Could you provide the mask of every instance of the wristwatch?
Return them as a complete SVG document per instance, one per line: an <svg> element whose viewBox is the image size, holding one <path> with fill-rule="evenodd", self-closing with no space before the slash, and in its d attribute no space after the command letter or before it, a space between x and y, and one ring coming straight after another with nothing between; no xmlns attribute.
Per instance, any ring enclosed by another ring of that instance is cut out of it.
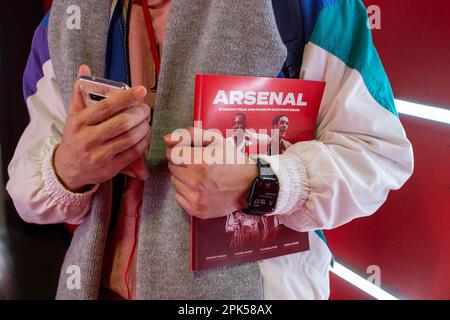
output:
<svg viewBox="0 0 450 320"><path fill-rule="evenodd" d="M259 174L253 182L250 193L247 200L248 202L248 208L244 209L243 212L250 215L263 216L273 213L275 211L279 190L279 182L276 176L270 166L271 165L260 158L257 158L257 165L259 170Z"/></svg>

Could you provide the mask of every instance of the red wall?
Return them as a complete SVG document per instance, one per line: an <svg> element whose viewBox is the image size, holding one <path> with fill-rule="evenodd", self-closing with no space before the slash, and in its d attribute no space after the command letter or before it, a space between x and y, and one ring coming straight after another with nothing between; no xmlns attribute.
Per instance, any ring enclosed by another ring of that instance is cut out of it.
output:
<svg viewBox="0 0 450 320"><path fill-rule="evenodd" d="M450 1L446 0L363 0L366 5L376 4L381 8L382 16L381 30L373 30L374 40L391 81L396 97L418 101L422 103L450 108Z"/></svg>
<svg viewBox="0 0 450 320"><path fill-rule="evenodd" d="M434 122L401 116L406 132L414 147L415 155L415 171L413 176L400 191L392 192L384 206L372 217L356 220L346 226L327 232L327 236L337 259L363 275L369 265L380 265L382 287L399 297L421 299L450 299L450 293L450 214L450 125L442 125ZM377 4L381 9L381 30L373 30L374 40L390 79L397 98L438 106L450 109L450 0L363 0L366 5ZM369 299L370 297L332 274L331 279L331 299ZM52 2L47 0L47 7Z"/></svg>
<svg viewBox="0 0 450 320"><path fill-rule="evenodd" d="M414 147L415 157L415 170L412 177L401 190L391 193L387 201L377 213L370 217L356 220L347 225L326 233L338 261L350 266L364 276L366 268L370 265L380 265L382 287L398 297L414 299L450 299L450 293L450 209L450 125L441 124L408 116L400 116L407 134ZM375 43L390 79L397 98L450 108L450 19L449 21L450 2L446 0L372 0L363 2L367 5L376 4L382 9L382 29L373 31ZM354 298L363 299L368 297L332 275L332 299Z"/></svg>

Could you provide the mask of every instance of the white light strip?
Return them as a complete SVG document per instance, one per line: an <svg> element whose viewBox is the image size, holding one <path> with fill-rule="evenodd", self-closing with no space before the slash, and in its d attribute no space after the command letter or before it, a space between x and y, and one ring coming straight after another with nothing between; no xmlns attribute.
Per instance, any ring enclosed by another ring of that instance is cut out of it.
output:
<svg viewBox="0 0 450 320"><path fill-rule="evenodd" d="M419 104L414 103L401 100L395 99L395 102L397 110L400 113L426 119L440 122L450 124L450 110Z"/></svg>
<svg viewBox="0 0 450 320"><path fill-rule="evenodd" d="M335 261L334 263L334 267L329 270L358 288L366 293L379 300L400 300L393 296L362 277Z"/></svg>

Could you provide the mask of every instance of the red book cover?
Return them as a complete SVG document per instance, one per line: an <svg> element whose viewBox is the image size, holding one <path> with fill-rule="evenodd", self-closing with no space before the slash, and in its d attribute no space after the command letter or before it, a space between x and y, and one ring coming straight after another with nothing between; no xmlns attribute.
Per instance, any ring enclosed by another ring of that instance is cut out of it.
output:
<svg viewBox="0 0 450 320"><path fill-rule="evenodd" d="M194 115L195 126L205 130L212 129L219 130L229 143L234 144L238 150L249 155L257 153L272 155L281 154L293 144L302 141L313 139L319 109L325 86L324 82L293 79L215 75L196 75L195 88ZM288 228L281 223L276 215L261 217L247 215L240 211L235 211L225 217L203 220L191 216L191 271L197 271L256 261L297 252L309 250L309 242L308 233L301 233Z"/></svg>

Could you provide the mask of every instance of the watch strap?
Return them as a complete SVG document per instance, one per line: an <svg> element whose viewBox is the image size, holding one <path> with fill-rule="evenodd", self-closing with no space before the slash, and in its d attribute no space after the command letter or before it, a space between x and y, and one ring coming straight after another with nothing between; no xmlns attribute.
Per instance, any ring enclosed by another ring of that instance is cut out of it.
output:
<svg viewBox="0 0 450 320"><path fill-rule="evenodd" d="M256 182L261 178L266 178L274 179L278 180L269 163L259 157L255 157L254 160L256 160L259 172L258 176L254 181L252 191ZM269 213L269 212L252 209L251 208L251 204L252 200L251 198L253 195L253 190L252 192L248 198L248 203L249 207L245 209L242 209L243 212L250 215L259 216L264 216Z"/></svg>
<svg viewBox="0 0 450 320"><path fill-rule="evenodd" d="M259 176L268 177L276 177L276 176L271 167L269 163L258 157L257 160L257 165L259 169Z"/></svg>

